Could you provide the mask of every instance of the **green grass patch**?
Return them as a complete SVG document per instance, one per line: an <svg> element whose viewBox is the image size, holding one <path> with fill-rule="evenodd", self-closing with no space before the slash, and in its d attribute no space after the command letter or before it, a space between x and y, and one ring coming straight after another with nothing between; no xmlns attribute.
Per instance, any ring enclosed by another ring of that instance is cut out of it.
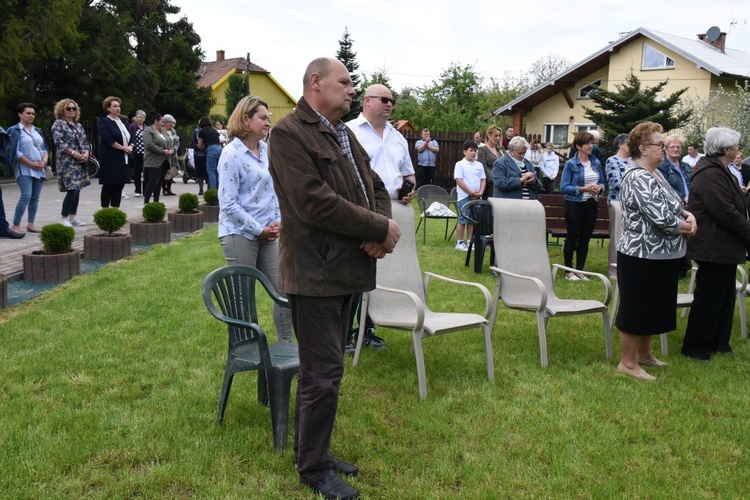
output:
<svg viewBox="0 0 750 500"><path fill-rule="evenodd" d="M391 349L377 352L365 350L357 368L348 357L332 451L360 466L360 476L352 481L365 498L506 498L573 497L738 498L748 496L750 432L743 421L750 408L744 389L747 379L748 343L740 339L738 317L734 329L734 353L702 364L677 355L687 321L678 317L678 330L669 334L669 367L651 370L660 380L650 384L615 373L619 342L614 332L615 360L606 360L600 315L550 319L548 326L549 367L540 368L535 315L500 308L493 339L496 381L487 381L481 331L452 334L424 341L428 399L418 398L416 369L408 333L379 328ZM199 293L204 276L225 262L213 227L77 278L29 302L0 313L0 498L310 498L310 492L298 484L291 451L273 452L269 411L256 402L256 374L236 375L222 428L213 427L226 354L226 328L207 313ZM479 276L463 265L465 255L443 240L443 226L430 222L427 245L417 242L423 269L456 278L481 282L493 290L494 281L487 269ZM429 295L432 309L481 310L453 287L436 282ZM600 291L595 283L560 281L559 295L572 297ZM606 247L592 241L587 269L606 273ZM260 313L270 337L274 335L269 301L261 301ZM561 247L549 247L552 262L561 262Z"/></svg>

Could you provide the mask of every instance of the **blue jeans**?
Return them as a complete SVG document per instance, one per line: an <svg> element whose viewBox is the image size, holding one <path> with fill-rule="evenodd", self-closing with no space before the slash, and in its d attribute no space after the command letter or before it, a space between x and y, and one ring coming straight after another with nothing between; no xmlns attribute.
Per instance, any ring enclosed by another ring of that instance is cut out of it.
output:
<svg viewBox="0 0 750 500"><path fill-rule="evenodd" d="M16 180L21 190L21 196L16 206L13 222L13 226L19 226L28 205L28 216L27 223L33 225L38 207L39 199L44 179L24 175L20 175Z"/></svg>
<svg viewBox="0 0 750 500"><path fill-rule="evenodd" d="M221 145L212 145L207 148L206 166L208 186L209 189L218 189L218 164L222 149Z"/></svg>

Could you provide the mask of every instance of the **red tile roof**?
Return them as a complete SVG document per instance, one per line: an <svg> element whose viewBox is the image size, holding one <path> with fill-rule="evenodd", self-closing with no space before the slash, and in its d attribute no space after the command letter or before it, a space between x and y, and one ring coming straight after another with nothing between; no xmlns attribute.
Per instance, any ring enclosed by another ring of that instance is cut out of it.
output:
<svg viewBox="0 0 750 500"><path fill-rule="evenodd" d="M246 58L237 58L225 59L220 61L206 62L201 63L197 72L197 85L201 87L208 87L214 85L232 71L238 69L244 71L248 66ZM269 71L251 62L249 63L249 73L269 74Z"/></svg>

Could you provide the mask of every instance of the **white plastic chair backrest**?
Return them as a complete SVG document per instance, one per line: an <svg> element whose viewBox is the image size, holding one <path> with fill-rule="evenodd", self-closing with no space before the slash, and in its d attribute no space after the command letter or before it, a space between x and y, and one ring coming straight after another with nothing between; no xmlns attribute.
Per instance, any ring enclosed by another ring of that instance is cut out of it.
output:
<svg viewBox="0 0 750 500"><path fill-rule="evenodd" d="M413 292L425 303L422 275L417 255L415 234L414 211L411 205L403 205L393 200L392 207L393 218L399 226L401 232L401 236L393 252L377 262L377 276L376 280L378 285ZM369 314L376 324L381 323L389 323L397 316L414 316L414 309L409 299L401 295L381 292L375 290L370 293Z"/></svg>
<svg viewBox="0 0 750 500"><path fill-rule="evenodd" d="M614 244L617 245L622 234L622 214L621 205L619 201L611 201L610 206L613 211L613 234L610 235L610 244Z"/></svg>
<svg viewBox="0 0 750 500"><path fill-rule="evenodd" d="M533 277L541 280L550 296L554 295L551 274L551 269L547 249L547 239L544 206L536 200L523 200L491 198L489 200L493 207L494 227L494 243L497 267L517 274ZM501 294L503 300L516 304L522 304L538 296L538 287L527 280L503 276Z"/></svg>

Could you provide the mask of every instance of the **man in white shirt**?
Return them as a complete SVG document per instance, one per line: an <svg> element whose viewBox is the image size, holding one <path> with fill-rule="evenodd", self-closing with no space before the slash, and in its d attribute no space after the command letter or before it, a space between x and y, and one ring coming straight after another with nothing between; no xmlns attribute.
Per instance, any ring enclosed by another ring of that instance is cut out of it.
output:
<svg viewBox="0 0 750 500"><path fill-rule="evenodd" d="M372 169L380 176L386 187L392 200L398 200L398 193L406 179L415 184L416 180L412 163L409 155L408 144L406 140L388 121L391 115L395 101L390 90L384 85L376 84L366 88L362 111L357 118L346 123L355 135L370 157ZM413 195L413 191L399 201L404 204L410 203Z"/></svg>
<svg viewBox="0 0 750 500"><path fill-rule="evenodd" d="M704 156L698 149L698 145L694 143L688 145L688 154L683 157L682 161L690 165L691 169L694 168L697 162L700 158Z"/></svg>
<svg viewBox="0 0 750 500"><path fill-rule="evenodd" d="M416 180L406 140L389 122L395 101L390 90L385 85L375 84L368 87L365 91L362 111L357 118L346 123L370 157L371 167L380 177L389 193L391 200L397 200L403 204L409 204L413 197ZM376 349L388 349L383 339L375 336L375 327L368 316L366 323L364 346ZM346 345L347 353L354 353L354 334L358 329L354 327L354 317L358 317L357 310L357 302L361 303L361 293L354 297L352 309L352 320L350 324L350 343ZM411 188L406 195L399 199L399 193L405 181L411 182Z"/></svg>

